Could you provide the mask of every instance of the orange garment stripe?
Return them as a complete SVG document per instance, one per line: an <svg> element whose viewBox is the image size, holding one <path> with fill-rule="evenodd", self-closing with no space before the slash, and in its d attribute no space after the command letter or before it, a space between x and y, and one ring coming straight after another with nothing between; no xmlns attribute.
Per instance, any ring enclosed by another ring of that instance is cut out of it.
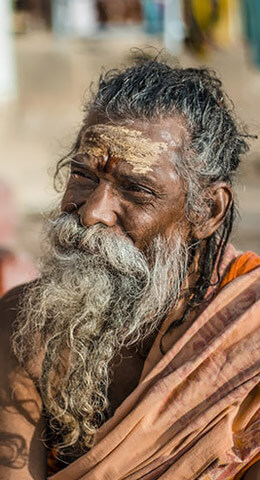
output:
<svg viewBox="0 0 260 480"><path fill-rule="evenodd" d="M241 255L237 258L235 259L224 278L221 284L220 288L222 288L236 278L247 273L257 267L260 266L260 258L256 253L252 252L249 251Z"/></svg>
<svg viewBox="0 0 260 480"><path fill-rule="evenodd" d="M260 265L260 257L252 252L246 252L237 258L230 267L221 284L221 289L230 282L236 278L252 270ZM245 472L254 464L260 459L260 454L258 454L235 476L233 480L241 480Z"/></svg>

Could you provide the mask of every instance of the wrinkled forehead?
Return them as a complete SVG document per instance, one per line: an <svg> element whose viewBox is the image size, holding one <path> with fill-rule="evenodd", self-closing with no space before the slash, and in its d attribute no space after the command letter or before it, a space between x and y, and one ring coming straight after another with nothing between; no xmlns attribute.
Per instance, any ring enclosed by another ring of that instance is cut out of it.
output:
<svg viewBox="0 0 260 480"><path fill-rule="evenodd" d="M184 143L187 138L187 130L182 122L171 119L171 121L161 121L160 123L140 122L135 122L124 124L109 124L107 123L87 126L83 131L80 146L78 153L99 157L106 159L112 156L119 160L123 160L132 166L133 172L140 173L146 173L152 170L154 165L158 164L160 159L169 157L172 153L176 153L182 149Z"/></svg>

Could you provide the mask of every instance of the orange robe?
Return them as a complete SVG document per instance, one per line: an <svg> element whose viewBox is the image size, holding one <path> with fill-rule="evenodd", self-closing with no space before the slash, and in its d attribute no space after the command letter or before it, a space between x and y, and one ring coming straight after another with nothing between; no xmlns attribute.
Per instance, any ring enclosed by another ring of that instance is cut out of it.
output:
<svg viewBox="0 0 260 480"><path fill-rule="evenodd" d="M221 263L222 283L220 289L181 337L173 342L166 354L162 355L159 348L160 331L147 357L139 384L129 397L122 403L113 416L99 430L96 445L87 453L57 474L50 476L52 480L234 480L259 458L260 448L260 287L260 258L250 252L240 256L230 244Z"/></svg>

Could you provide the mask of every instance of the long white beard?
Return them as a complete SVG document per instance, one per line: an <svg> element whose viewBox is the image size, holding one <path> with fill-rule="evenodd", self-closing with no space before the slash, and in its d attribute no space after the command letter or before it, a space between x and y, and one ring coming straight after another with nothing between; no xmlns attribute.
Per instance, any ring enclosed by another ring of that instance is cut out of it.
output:
<svg viewBox="0 0 260 480"><path fill-rule="evenodd" d="M96 431L104 419L104 413L108 406L107 392L111 377L110 366L113 358L123 345L130 346L147 336L156 329L169 310L178 303L183 280L187 272L188 254L188 247L182 244L180 235L176 236L171 244L159 237L153 240L147 257L126 239L110 232L110 229L102 225L98 225L85 229L79 225L78 217L72 214L61 214L51 217L45 233L44 250L41 262L41 277L36 283L29 286L25 295L13 339L14 350L17 356L25 365L39 354L39 348L43 353L42 373L40 381L41 394L47 411L50 416L52 428L60 431L62 440L57 446L58 450L69 446L80 453L93 444Z"/></svg>

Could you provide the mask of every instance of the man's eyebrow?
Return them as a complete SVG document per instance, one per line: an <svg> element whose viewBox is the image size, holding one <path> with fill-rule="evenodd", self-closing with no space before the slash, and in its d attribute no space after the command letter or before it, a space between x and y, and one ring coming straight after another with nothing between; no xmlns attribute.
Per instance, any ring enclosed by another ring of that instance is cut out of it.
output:
<svg viewBox="0 0 260 480"><path fill-rule="evenodd" d="M118 178L124 181L131 182L136 184L138 183L142 183L148 186L150 186L156 189L158 188L158 181L157 181L148 175L140 174L128 173L130 174L124 173L119 173L118 171ZM74 159L76 158L71 157L67 160L69 165L89 170L89 167L82 161Z"/></svg>

